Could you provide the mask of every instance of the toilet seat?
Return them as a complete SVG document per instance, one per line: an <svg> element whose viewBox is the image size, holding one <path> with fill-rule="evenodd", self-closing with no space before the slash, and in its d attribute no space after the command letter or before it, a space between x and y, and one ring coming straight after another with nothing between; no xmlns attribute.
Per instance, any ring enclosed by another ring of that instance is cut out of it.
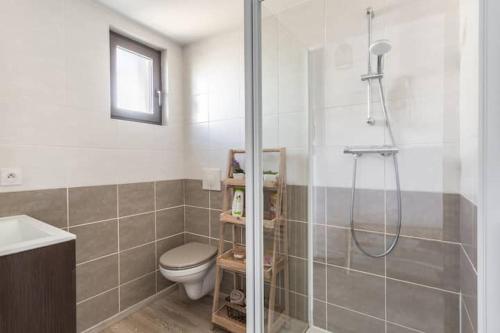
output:
<svg viewBox="0 0 500 333"><path fill-rule="evenodd" d="M168 251L161 256L159 262L159 268L162 275L168 280L182 284L189 298L193 300L199 299L214 289L215 281L215 266L217 251L216 247L206 244L191 242Z"/></svg>
<svg viewBox="0 0 500 333"><path fill-rule="evenodd" d="M203 264L210 264L210 263L217 253L217 248L211 245L194 242L191 242L165 252L160 258L159 263L161 268L170 271L180 270L184 271L199 267L200 266L206 266Z"/></svg>

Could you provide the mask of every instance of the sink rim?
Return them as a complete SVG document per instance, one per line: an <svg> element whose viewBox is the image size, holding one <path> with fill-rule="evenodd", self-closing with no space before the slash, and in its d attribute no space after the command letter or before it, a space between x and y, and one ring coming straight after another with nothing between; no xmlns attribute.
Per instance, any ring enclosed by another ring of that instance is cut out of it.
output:
<svg viewBox="0 0 500 333"><path fill-rule="evenodd" d="M47 234L47 236L40 237L33 239L12 243L5 245L0 245L0 257L23 252L60 243L76 239L76 235L70 233L27 215L14 215L0 218L0 230L3 222L15 220L19 221L19 223L26 223L31 225L31 227L35 228Z"/></svg>

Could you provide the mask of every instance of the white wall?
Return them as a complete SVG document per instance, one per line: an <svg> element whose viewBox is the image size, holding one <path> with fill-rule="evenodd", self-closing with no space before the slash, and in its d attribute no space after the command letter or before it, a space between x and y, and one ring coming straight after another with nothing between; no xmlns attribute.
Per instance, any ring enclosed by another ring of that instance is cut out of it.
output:
<svg viewBox="0 0 500 333"><path fill-rule="evenodd" d="M198 179L202 177L202 167L219 167L225 172L227 161L228 148L244 148L244 99L243 36L240 30L200 41L186 46L184 50L185 74L185 99L186 103L185 132L185 148L186 152L185 167L185 174L187 178Z"/></svg>
<svg viewBox="0 0 500 333"><path fill-rule="evenodd" d="M238 30L219 35L189 45L184 49L186 72L186 97L187 103L186 126L186 158L185 165L188 178L201 178L203 167L219 167L225 176L228 148L244 148L244 44L242 30ZM263 138L265 147L287 147L288 182L292 184L307 184L307 49L286 29L281 25L276 17L266 13L266 18L263 23L263 114ZM265 168L274 168L270 159Z"/></svg>
<svg viewBox="0 0 500 333"><path fill-rule="evenodd" d="M20 167L24 173L24 185L16 187L2 187L0 191L11 191L42 188L120 183L179 178L183 178L183 117L182 52L178 45L159 35L89 0L31 0L11 1L2 1L0 19L0 167ZM109 27L117 29L157 47L167 50L164 62L164 75L168 77L168 126L158 126L110 119L109 64Z"/></svg>
<svg viewBox="0 0 500 333"><path fill-rule="evenodd" d="M460 148L461 174L461 193L477 205L479 154L478 150L479 146L478 132L479 124L479 95L478 91L479 85L479 34L478 29L479 5L477 1L471 0L460 0L460 48L461 52L460 65Z"/></svg>
<svg viewBox="0 0 500 333"><path fill-rule="evenodd" d="M281 11L277 16L281 24L310 49L310 74L311 109L314 119L314 156L315 160L314 181L319 185L350 187L352 176L352 157L342 154L345 145L365 145L390 143L384 125L377 87L373 86L374 100L373 108L376 123L373 127L366 124L366 84L360 81L360 75L367 73L367 25L365 13L367 7L371 6L376 10L373 25L373 40L384 38L390 40L393 48L386 58L384 85L397 143L401 149L399 156L401 181L403 190L458 192L460 187L459 122L459 75L460 71L458 5L458 0L427 0L419 1L403 0L337 1L313 0L301 2L296 6L280 6L284 0L271 0L264 5ZM368 188L394 188L394 181L392 161L368 155L360 160L358 186Z"/></svg>

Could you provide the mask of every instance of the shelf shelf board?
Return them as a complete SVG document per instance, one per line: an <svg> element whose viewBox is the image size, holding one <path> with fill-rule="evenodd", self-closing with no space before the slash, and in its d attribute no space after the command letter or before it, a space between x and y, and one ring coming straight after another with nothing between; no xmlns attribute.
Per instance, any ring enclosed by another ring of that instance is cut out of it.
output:
<svg viewBox="0 0 500 333"><path fill-rule="evenodd" d="M238 333L246 333L246 324L234 319L230 318L227 313L227 306L225 302L224 305L220 308L216 312L212 314L212 321L213 323L226 329L231 332Z"/></svg>
<svg viewBox="0 0 500 333"><path fill-rule="evenodd" d="M245 187L245 179L228 178L224 180L224 184L228 186L235 187ZM265 190L272 191L276 191L278 188L278 182L269 181L265 181L263 185Z"/></svg>
<svg viewBox="0 0 500 333"><path fill-rule="evenodd" d="M246 259L238 259L234 258L233 253L233 249L230 249L217 257L217 265L223 269L238 273L242 273L242 274L246 273ZM278 272L285 267L284 263L286 258L282 256L278 256L275 266ZM273 266L264 266L264 276L265 280L270 280L272 274Z"/></svg>
<svg viewBox="0 0 500 333"><path fill-rule="evenodd" d="M236 217L231 214L231 211L227 211L220 214L220 221L227 223L244 226L246 223L246 218L244 217ZM275 217L274 219L270 220L265 220L263 221L263 225L265 229L273 229L277 220Z"/></svg>

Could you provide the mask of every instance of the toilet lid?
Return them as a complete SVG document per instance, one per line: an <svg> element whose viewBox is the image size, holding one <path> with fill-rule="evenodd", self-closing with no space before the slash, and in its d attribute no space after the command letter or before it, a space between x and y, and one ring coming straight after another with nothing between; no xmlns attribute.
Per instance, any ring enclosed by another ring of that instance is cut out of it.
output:
<svg viewBox="0 0 500 333"><path fill-rule="evenodd" d="M160 258L160 264L163 268L170 269L186 269L200 265L212 259L217 254L217 248L213 246L206 244L194 242L191 242L175 248L164 253Z"/></svg>

